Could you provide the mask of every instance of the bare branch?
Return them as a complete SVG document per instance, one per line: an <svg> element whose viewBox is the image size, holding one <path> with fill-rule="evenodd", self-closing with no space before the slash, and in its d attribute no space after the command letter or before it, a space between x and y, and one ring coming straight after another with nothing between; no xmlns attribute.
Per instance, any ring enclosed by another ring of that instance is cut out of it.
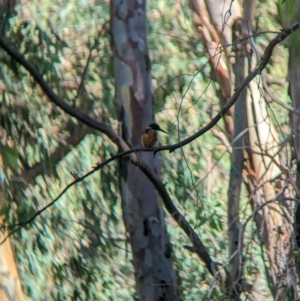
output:
<svg viewBox="0 0 300 301"><path fill-rule="evenodd" d="M276 85L283 86L288 82L284 79L280 78L273 78L267 77L266 79L266 83L269 85Z"/></svg>
<svg viewBox="0 0 300 301"><path fill-rule="evenodd" d="M136 166L140 168L143 172L149 179L155 187L159 193L163 200L165 206L170 215L173 217L180 227L186 234L189 238L193 245L193 249L204 263L211 274L214 275L216 271L214 270L215 265L201 240L194 230L187 221L174 204L167 191L165 187L159 178L147 165L142 162L138 161L135 156L131 156L130 161ZM57 202L71 187L78 183L82 181L94 173L99 170L104 166L112 162L117 158L123 157L131 152L133 150L129 150L118 154L107 159L100 163L97 163L95 167L91 171L80 177L77 175L72 174L75 180L68 184L58 196L48 204L37 211L36 211L32 217L26 220L16 224L6 227L2 225L3 229L7 228L12 230L10 232L3 241L3 242L11 235L16 232L21 228L31 223L34 219L40 215L46 210ZM129 159L127 156L123 159Z"/></svg>
<svg viewBox="0 0 300 301"><path fill-rule="evenodd" d="M266 80L263 76L262 79L264 89L267 93L267 95L270 99L268 102L270 103L274 101L275 102L279 105L281 106L293 114L300 116L300 112L299 112L292 107L286 104L274 95L270 87L268 86L267 79Z"/></svg>
<svg viewBox="0 0 300 301"><path fill-rule="evenodd" d="M253 221L255 217L258 213L261 210L266 206L271 203L278 202L291 201L295 202L300 203L300 199L289 197L283 197L277 198L281 195L279 194L272 199L265 202L256 208L253 213L249 216L243 224L242 228L245 229L246 229L247 224L251 221L249 220L253 219Z"/></svg>
<svg viewBox="0 0 300 301"><path fill-rule="evenodd" d="M283 29L269 44L265 50L264 54L262 58L256 68L252 71L250 73L240 84L235 90L235 93L231 96L218 114L205 126L197 132L191 136L183 140L178 143L172 145L164 146L155 149L155 153L164 150L168 150L171 152L178 148L182 147L196 139L205 133L213 127L229 110L233 106L237 100L240 94L243 90L255 77L261 73L268 63L272 55L272 53L276 45L283 41L283 40L293 32L298 29L299 26L297 22L296 24L287 29Z"/></svg>
<svg viewBox="0 0 300 301"><path fill-rule="evenodd" d="M109 137L112 141L118 145L119 136L113 131L113 129L106 124L97 121L88 115L74 108L55 94L51 87L47 83L43 78L39 71L31 64L24 58L24 56L5 42L2 36L0 36L0 47L4 49L10 56L25 68L40 86L41 88L51 101L59 107L65 112L74 117L85 124L103 133Z"/></svg>
<svg viewBox="0 0 300 301"><path fill-rule="evenodd" d="M72 147L74 147L80 143L80 142L85 136L88 132L89 128L85 127L84 128L81 124L75 128L71 133L71 135L66 141L65 145L60 145L58 149L53 152L50 156L49 161L54 165L58 162L67 154L72 150ZM17 177L20 178L26 183L32 182L34 178L41 174L45 172L45 165L43 162L39 162L34 165L34 166L26 168L24 172L21 172L23 173Z"/></svg>
<svg viewBox="0 0 300 301"><path fill-rule="evenodd" d="M103 133L109 137L114 144L120 145L120 137L113 131L111 127L104 123L99 122L92 118L88 115L74 108L63 100L57 95L54 92L44 79L37 69L24 58L24 56L5 42L2 36L0 36L0 47L4 49L7 53L27 70L35 79L49 99L67 113L76 118L85 124ZM235 90L235 93L231 96L218 114L205 126L191 136L175 144L158 147L154 148L154 154L161 151L166 150L172 152L176 149L185 146L205 133L217 124L217 123L229 110L234 104L243 90L255 77L261 73L270 60L274 47L281 42L299 27L298 22L289 28L283 29L269 44L266 49L262 58L257 66L240 84ZM151 149L147 149L140 149L140 151L152 151Z"/></svg>
<svg viewBox="0 0 300 301"><path fill-rule="evenodd" d="M83 176L77 178L72 182L60 193L58 197L41 209L36 212L31 218L25 221L8 228L18 227L10 232L10 235L33 221L38 216L48 208L52 206L69 188L77 183L82 181L105 165L121 157L123 157L137 151L153 151L155 155L158 151L168 150L171 152L193 141L211 129L234 104L245 87L265 68L271 57L274 47L282 41L294 31L298 29L298 24L294 24L291 28L285 29L273 39L267 47L261 60L257 67L246 77L236 89L234 93L216 116L205 126L193 135L178 143L171 145L153 148L154 149L141 147L129 149L127 145L107 124L99 122L92 118L88 115L74 108L59 97L45 81L39 71L30 64L23 56L4 41L3 37L0 36L0 45L7 53L27 70L40 86L49 99L67 113L76 118L85 124L103 133L111 139L111 141L121 147L124 151L117 154L97 165L94 169ZM196 233L176 207L170 197L164 186L158 177L143 163L137 160L136 156L130 155L130 161L140 168L154 185L162 198L166 208L170 214L188 236L193 245L193 249L203 261L211 274L215 275L215 265L202 242Z"/></svg>

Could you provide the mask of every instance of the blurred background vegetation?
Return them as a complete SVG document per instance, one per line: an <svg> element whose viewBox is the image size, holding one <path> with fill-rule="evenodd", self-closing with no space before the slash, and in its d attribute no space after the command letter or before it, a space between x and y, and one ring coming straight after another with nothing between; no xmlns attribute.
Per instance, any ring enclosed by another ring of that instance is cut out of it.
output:
<svg viewBox="0 0 300 301"><path fill-rule="evenodd" d="M11 238L26 300L133 300L137 298L134 286L134 272L122 218L117 173L117 162L113 162L81 183L73 187L57 202L29 225L14 234ZM2 157L1 171L5 204L1 211L9 225L31 218L34 212L54 199L73 178L70 172L83 174L117 150L107 138L79 123L50 102L26 70L0 50L0 102L1 136L0 153ZM42 0L10 2L11 15L2 20L2 33L7 41L37 67L53 90L68 103L118 129L114 103L114 81L109 26L109 2L93 0L54 1ZM179 2L162 0L148 2L148 40L151 59L156 120L170 135L160 135L160 144L171 144L192 134L206 124L220 110L219 101L215 94L216 86L210 82L210 69L203 45L195 35L192 20L192 13L186 1ZM227 225L227 195L230 167L230 151L213 133L207 133L175 153L160 152L162 178L172 198L202 239L212 257L226 265L228 258ZM166 214L168 231L171 237L174 265L178 275L182 300L219 300L224 296L197 257L183 248L188 239L171 218ZM250 221L245 236L245 244L250 251L246 255L245 276L252 290L264 300L271 300L263 270L260 247L254 225ZM281 79L280 84L271 85L273 93L284 103L289 104L285 80L287 73L287 50L278 46L267 70L269 78ZM255 11L255 31L279 31L276 3L260 0ZM288 112L275 102L270 102L269 106L282 141L290 132ZM264 34L254 37L259 55L274 35ZM245 221L251 214L247 193L243 191L241 222ZM223 120L217 126L218 131L223 132ZM5 2L1 8L5 13L7 9Z"/></svg>

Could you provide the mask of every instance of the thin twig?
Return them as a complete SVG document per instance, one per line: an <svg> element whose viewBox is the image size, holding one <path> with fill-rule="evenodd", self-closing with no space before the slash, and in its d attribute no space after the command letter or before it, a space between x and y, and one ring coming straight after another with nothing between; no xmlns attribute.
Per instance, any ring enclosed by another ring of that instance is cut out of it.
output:
<svg viewBox="0 0 300 301"><path fill-rule="evenodd" d="M236 89L234 93L220 111L207 125L191 136L176 144L153 148L138 147L121 152L117 154L97 165L94 169L83 176L77 178L72 182L60 193L58 197L41 209L36 212L30 219L10 227L9 228L15 227L4 240L13 233L17 231L22 227L30 223L38 216L48 208L52 206L69 188L77 183L82 181L105 165L119 158L137 151L153 151L155 155L158 151L168 150L171 152L193 141L211 129L228 111L234 104L245 87L265 68L271 57L274 47L282 41L294 31L298 29L298 24L294 24L291 28L285 29L273 39L267 47L261 60L257 66L241 83ZM122 139L107 124L99 122L92 118L88 115L74 108L59 97L45 81L37 69L25 59L23 55L18 52L4 41L3 37L0 36L0 45L7 53L27 70L40 86L49 99L67 113L87 125L103 133L111 139L111 141L121 147L121 149L126 149L126 145ZM132 163L140 168L154 185L162 198L165 206L168 211L187 235L191 241L195 251L204 262L211 275L215 275L215 265L207 251L201 240L183 216L178 210L172 201L164 186L158 177L143 163L138 161L135 156L131 155L129 159Z"/></svg>
<svg viewBox="0 0 300 301"><path fill-rule="evenodd" d="M214 275L215 271L214 267L215 265L201 240L194 230L185 218L180 212L174 204L167 191L164 185L156 174L144 163L137 160L135 156L131 156L129 161L136 166L140 168L153 184L159 193L163 200L166 208L169 213L174 219L178 224L181 229L186 233L190 240L193 245L193 249L205 264L209 272ZM3 244L8 237L16 232L23 227L29 224L50 207L54 205L71 187L80 182L81 182L91 175L116 159L116 156L120 158L120 153L107 159L100 163L97 163L95 167L91 171L80 177L76 175L75 180L68 184L62 191L58 196L49 203L37 211L28 219L19 223L13 225L7 226L2 225L2 230L12 229L2 241ZM129 157L125 157L124 159L129 159ZM128 154L131 150L127 151L127 155Z"/></svg>
<svg viewBox="0 0 300 301"><path fill-rule="evenodd" d="M24 58L24 56L5 42L2 36L0 36L0 47L4 49L8 54L25 68L33 77L40 86L49 99L67 113L76 118L85 124L107 135L115 144L119 145L120 137L113 131L111 127L104 123L99 122L95 120L88 115L74 108L63 100L57 95L54 92L48 84L47 84L38 70ZM270 60L274 47L281 42L299 27L298 22L289 28L283 30L270 42L266 49L262 58L257 66L240 84L235 90L234 94L230 97L219 113L205 126L191 136L175 144L158 147L154 148L154 154L164 150L168 150L171 152L190 143L211 129L229 110L235 103L243 90L255 77L261 73ZM153 151L151 150L143 149L142 151Z"/></svg>

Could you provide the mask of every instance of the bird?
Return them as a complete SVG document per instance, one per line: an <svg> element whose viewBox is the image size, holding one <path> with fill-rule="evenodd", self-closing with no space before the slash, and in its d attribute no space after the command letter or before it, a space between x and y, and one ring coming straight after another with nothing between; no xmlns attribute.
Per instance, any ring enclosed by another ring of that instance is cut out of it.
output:
<svg viewBox="0 0 300 301"><path fill-rule="evenodd" d="M167 134L169 133L161 129L159 125L155 123L151 123L144 131L141 137L141 144L146 147L150 148L154 146L156 146L155 145L157 141L157 131L161 131Z"/></svg>

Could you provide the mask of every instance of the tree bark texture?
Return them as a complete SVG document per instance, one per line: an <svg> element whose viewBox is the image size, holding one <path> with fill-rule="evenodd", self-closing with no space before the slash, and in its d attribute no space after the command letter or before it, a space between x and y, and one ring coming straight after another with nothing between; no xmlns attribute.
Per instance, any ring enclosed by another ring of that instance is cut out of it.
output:
<svg viewBox="0 0 300 301"><path fill-rule="evenodd" d="M232 69L229 61L229 57L226 48L222 51L224 45L231 44L232 39L231 28L232 24L237 18L241 17L240 7L237 1L225 0L220 2L216 2L211 0L206 1L202 0L190 0L190 6L193 12L194 24L200 40L203 41L211 66L211 79L219 84L220 88L216 91L219 98L221 107L225 104L232 93L232 87L234 80L232 77ZM227 136L231 141L234 129L233 120L233 108L224 116L224 120ZM230 9L230 13L226 27L223 26L226 12Z"/></svg>
<svg viewBox="0 0 300 301"><path fill-rule="evenodd" d="M278 134L275 130L267 110L266 103L259 91L256 82L251 82L250 87L251 93L247 100L247 115L249 134L249 143L248 150L250 170L248 173L249 179L252 183L251 188L247 184L253 210L259 212L255 216L255 221L260 240L267 255L265 261L269 287L275 300L285 300L290 290L297 286L297 275L295 269L295 260L293 251L294 245L294 234L292 225L293 209L291 202L281 200L281 196L289 196L284 194L284 188L286 184L286 179L282 180L283 175L280 166L280 156L279 139ZM270 200L275 201L267 205L265 203Z"/></svg>
<svg viewBox="0 0 300 301"><path fill-rule="evenodd" d="M241 189L243 181L244 149L244 140L246 125L246 88L241 94L234 107L234 134L232 144L230 179L228 193L228 222L229 246L230 267L229 268L230 273L229 290L228 294L232 299L237 298L238 300L242 288L243 268L243 264L242 243L241 239L242 227L239 217L240 199ZM243 43L236 43L234 48L235 54L235 62L233 66L233 71L235 75L235 84L237 87L244 78L246 74L247 59L247 42ZM233 42L237 42L245 36L243 28L245 23L241 20L237 20L234 24L233 37Z"/></svg>
<svg viewBox="0 0 300 301"><path fill-rule="evenodd" d="M137 290L140 300L154 301L163 300L179 300L174 272L171 259L171 248L165 225L163 210L158 202L158 198L153 185L142 172L125 158L120 161L120 183L122 200L123 216L132 251ZM133 0L124 1L120 0L111 0L111 31L113 48L116 95L116 106L120 127L120 134L130 147L139 146L142 132L153 120L151 77L151 65L147 47L146 30L146 20L145 1ZM153 158L153 154L148 152L138 154L139 159L148 165L154 172L159 173L159 167L157 157Z"/></svg>
<svg viewBox="0 0 300 301"><path fill-rule="evenodd" d="M293 251L294 245L294 236L292 224L293 215L291 202L283 201L279 197L287 196L283 190L288 181L280 168L280 152L278 135L275 130L267 110L266 103L259 90L257 83L253 82L250 85L250 92L247 97L247 124L248 130L247 161L245 165L245 182L248 189L250 202L255 213L254 218L263 249L267 256L265 261L269 287L275 300L284 300L291 292L295 292L297 283L297 275L295 267L295 260ZM218 2L207 0L190 0L190 4L193 10L195 27L200 34L200 37L207 49L208 55L211 60L213 80L219 83L221 94L218 94L221 105L225 102L233 89L231 78L235 78L236 84L240 76L240 72L244 67L232 69L228 55L231 47L226 47L231 41L229 32L234 21L242 17L242 8L238 1L222 1ZM241 257L243 249L242 240L235 245L235 241L239 235L239 186L243 176L237 168L231 176L229 191L228 215L229 233L231 240L230 259L230 273L229 290L235 290L233 286L235 280L239 280L242 276L241 267L242 262L235 256ZM242 20L245 24L240 29L239 37L243 37L245 29L247 36L251 35L252 23L256 1L245 0L243 4L244 11ZM227 136L230 140L239 132L228 117L224 119ZM232 167L241 162L233 153ZM229 295L232 299L236 298L235 294ZM222 54L218 54L218 49L223 50ZM265 202L273 199L273 202L267 204ZM233 109L229 115L233 117ZM236 55L236 62L240 59ZM254 67L249 65L249 69ZM253 45L252 41L249 46Z"/></svg>
<svg viewBox="0 0 300 301"><path fill-rule="evenodd" d="M292 101L292 105L295 112L300 112L300 76L299 55L294 47L290 46L289 49L289 62L288 77L289 87L288 92ZM290 122L292 130L292 146L293 150L292 159L295 159L296 165L296 180L294 184L295 195L296 199L300 200L300 117L296 114L290 111ZM300 252L300 202L295 202L294 226L295 236L294 247L296 251ZM300 3L295 1L296 7L293 7L294 18L290 21L285 20L282 17L282 24L287 26L295 23L294 19L299 15L300 7ZM298 260L295 261L296 265L297 275L299 282L300 274L300 261L298 255ZM296 297L300 297L300 289L299 284L296 290ZM288 5L288 3L282 3L282 5ZM289 12L287 9L287 15ZM298 35L299 38L299 32Z"/></svg>

